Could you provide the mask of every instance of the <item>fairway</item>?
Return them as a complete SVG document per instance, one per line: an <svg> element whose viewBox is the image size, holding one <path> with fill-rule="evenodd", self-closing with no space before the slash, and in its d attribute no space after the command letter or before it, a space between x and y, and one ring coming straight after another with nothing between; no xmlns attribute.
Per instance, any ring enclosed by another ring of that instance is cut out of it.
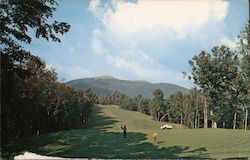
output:
<svg viewBox="0 0 250 160"><path fill-rule="evenodd" d="M91 158L174 158L227 158L250 157L250 131L223 129L185 129L178 125L173 125L173 130L160 130L160 126L166 123L153 121L149 116L135 112L119 109L118 106L104 106L100 105L94 109L94 116L93 127L82 129L63 131L47 134L43 134L36 137L23 139L16 147L16 151L28 151L42 155L46 155L60 157L73 157L82 158L86 157ZM126 124L128 131L128 138L124 138L120 126L122 124ZM151 137L155 129L158 133L158 144L153 144Z"/></svg>

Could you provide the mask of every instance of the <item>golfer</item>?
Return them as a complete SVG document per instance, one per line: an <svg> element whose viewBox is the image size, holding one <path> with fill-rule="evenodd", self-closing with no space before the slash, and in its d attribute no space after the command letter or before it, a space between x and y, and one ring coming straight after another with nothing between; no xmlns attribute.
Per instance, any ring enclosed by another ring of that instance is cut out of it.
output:
<svg viewBox="0 0 250 160"><path fill-rule="evenodd" d="M127 138L127 129L125 124L124 127L121 123L121 129L123 129L123 134L124 138Z"/></svg>
<svg viewBox="0 0 250 160"><path fill-rule="evenodd" d="M158 135L156 131L155 131L152 136L154 144L157 144L158 140L157 142L158 136Z"/></svg>

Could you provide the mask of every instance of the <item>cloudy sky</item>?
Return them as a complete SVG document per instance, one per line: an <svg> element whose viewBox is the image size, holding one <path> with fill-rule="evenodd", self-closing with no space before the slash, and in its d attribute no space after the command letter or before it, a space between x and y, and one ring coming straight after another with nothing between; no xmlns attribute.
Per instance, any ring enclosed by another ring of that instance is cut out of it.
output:
<svg viewBox="0 0 250 160"><path fill-rule="evenodd" d="M184 78L181 72L190 70L187 61L203 50L209 51L214 45L224 44L234 48L237 40L237 36L248 19L248 0L232 0L228 1L222 0L133 0L93 0L89 1L85 0L61 0L54 17L58 21L65 21L71 24L71 30L66 34L61 37L62 43L47 42L41 39L34 39L32 43L27 46L32 52L44 59L49 67L55 68L61 80L68 81L74 79L107 75L111 75L120 79L137 80L145 80L153 83L164 82L177 84L189 88L193 85L191 82Z"/></svg>

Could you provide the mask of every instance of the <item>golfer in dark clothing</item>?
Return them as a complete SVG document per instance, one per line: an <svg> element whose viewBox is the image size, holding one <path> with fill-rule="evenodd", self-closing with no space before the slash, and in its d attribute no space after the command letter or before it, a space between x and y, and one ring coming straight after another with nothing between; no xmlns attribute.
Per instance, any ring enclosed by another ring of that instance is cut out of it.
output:
<svg viewBox="0 0 250 160"><path fill-rule="evenodd" d="M121 124L121 129L123 129L123 134L124 138L127 138L127 130L126 125L122 126Z"/></svg>

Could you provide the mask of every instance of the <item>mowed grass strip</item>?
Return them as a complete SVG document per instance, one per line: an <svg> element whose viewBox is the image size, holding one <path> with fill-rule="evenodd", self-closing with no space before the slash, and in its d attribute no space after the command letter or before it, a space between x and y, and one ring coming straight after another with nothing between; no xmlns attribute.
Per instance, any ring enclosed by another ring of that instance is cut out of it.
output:
<svg viewBox="0 0 250 160"><path fill-rule="evenodd" d="M85 129L71 130L41 135L36 137L23 139L16 148L20 151L30 151L39 154L44 155L64 157L107 158L180 158L233 158L250 157L250 131L225 129L186 129L181 126L176 124L171 124L175 127L171 130L160 130L160 126L166 123L162 122L153 121L151 117L137 112L123 110L116 106L111 105L107 106L100 105L94 109L94 116L93 127ZM120 127L121 124L125 124L128 129L128 138L123 138L122 131ZM158 132L158 144L152 144L152 135L155 130Z"/></svg>

